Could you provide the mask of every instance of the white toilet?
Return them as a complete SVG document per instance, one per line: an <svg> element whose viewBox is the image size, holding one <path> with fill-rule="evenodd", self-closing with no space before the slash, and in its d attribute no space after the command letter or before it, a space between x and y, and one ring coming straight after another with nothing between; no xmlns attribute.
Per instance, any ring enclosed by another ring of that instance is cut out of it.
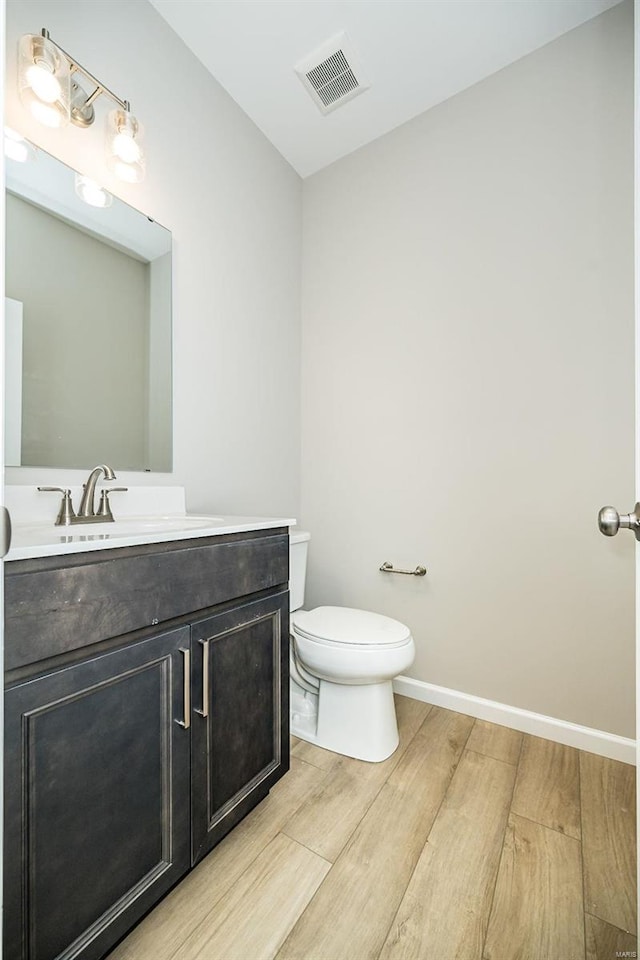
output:
<svg viewBox="0 0 640 960"><path fill-rule="evenodd" d="M299 738L335 752L366 761L379 762L391 755L398 745L398 734L391 680L410 666L415 658L415 646L410 630L404 625L388 617L352 608L325 606L308 611L303 610L308 543L311 535L302 531L290 530L290 603L291 733Z"/></svg>

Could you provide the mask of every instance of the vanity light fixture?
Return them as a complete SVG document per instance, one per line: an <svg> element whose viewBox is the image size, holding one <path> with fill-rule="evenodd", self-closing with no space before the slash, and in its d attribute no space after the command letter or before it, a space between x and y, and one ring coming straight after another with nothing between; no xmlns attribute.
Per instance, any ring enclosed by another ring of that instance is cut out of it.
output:
<svg viewBox="0 0 640 960"><path fill-rule="evenodd" d="M96 182L90 178L76 172L75 179L75 191L78 197L91 206L104 209L110 207L113 201L112 195Z"/></svg>
<svg viewBox="0 0 640 960"><path fill-rule="evenodd" d="M36 158L36 151L32 144L28 142L25 138L15 131L8 127L4 127L4 153L7 158L22 163L29 161Z"/></svg>
<svg viewBox="0 0 640 960"><path fill-rule="evenodd" d="M141 132L139 123L131 113L129 102L121 99L82 66L51 39L48 30L43 28L40 35L24 35L19 42L18 75L19 92L22 102L38 121L50 127L63 127L70 122L81 128L89 127L95 120L94 101L103 94L117 104L117 109L110 111L107 120L107 164L119 179L132 183L139 182L144 178L145 170L144 156L140 142ZM88 95L78 80L78 74L94 88Z"/></svg>

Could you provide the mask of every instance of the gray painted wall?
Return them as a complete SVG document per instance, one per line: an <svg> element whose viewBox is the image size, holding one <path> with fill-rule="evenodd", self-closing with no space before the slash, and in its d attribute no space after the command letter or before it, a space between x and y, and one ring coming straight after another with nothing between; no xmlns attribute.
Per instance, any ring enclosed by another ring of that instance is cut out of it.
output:
<svg viewBox="0 0 640 960"><path fill-rule="evenodd" d="M596 531L596 511L607 502L626 508L634 502L633 239L633 28L631 3L624 3L304 181L302 520L311 533L308 604L337 603L378 610L410 624L418 650L411 677L625 736L634 737L634 542L631 536L606 540ZM393 577L377 572L384 560L403 566L427 565L427 578Z"/></svg>

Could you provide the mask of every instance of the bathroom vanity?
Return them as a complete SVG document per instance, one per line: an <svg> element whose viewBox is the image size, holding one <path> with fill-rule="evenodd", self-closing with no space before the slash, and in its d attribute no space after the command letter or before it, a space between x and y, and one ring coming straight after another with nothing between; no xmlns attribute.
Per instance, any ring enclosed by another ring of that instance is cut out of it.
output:
<svg viewBox="0 0 640 960"><path fill-rule="evenodd" d="M289 767L288 650L288 530L284 520L254 530L246 519L236 532L232 523L181 538L178 525L168 539L144 543L112 538L110 544L75 535L79 549L27 558L14 550L5 566L6 655L4 951L10 960L99 959L268 792Z"/></svg>

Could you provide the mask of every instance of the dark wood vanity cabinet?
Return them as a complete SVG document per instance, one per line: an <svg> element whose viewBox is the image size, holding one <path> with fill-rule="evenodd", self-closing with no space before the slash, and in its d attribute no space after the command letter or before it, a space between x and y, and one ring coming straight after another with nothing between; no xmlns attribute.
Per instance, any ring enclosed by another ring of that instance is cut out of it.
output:
<svg viewBox="0 0 640 960"><path fill-rule="evenodd" d="M263 797L282 774L283 761L288 764L288 645L281 642L282 624L288 622L288 594L248 603L202 621L192 628L194 656L195 710L192 732L193 799L192 822L193 864L199 860Z"/></svg>
<svg viewBox="0 0 640 960"><path fill-rule="evenodd" d="M5 575L6 644L5 759L4 956L9 960L98 960L263 797L288 768L288 539L285 529L265 532L9 563ZM150 576L172 575L154 590ZM105 606L105 582L116 590ZM30 662L37 650L54 655ZM124 630L112 636L115 621Z"/></svg>
<svg viewBox="0 0 640 960"><path fill-rule="evenodd" d="M190 864L189 823L189 732L174 721L183 716L183 649L190 647L188 626L24 683L5 692L5 811L4 956L37 960L62 956L100 957L142 914L186 872Z"/></svg>

